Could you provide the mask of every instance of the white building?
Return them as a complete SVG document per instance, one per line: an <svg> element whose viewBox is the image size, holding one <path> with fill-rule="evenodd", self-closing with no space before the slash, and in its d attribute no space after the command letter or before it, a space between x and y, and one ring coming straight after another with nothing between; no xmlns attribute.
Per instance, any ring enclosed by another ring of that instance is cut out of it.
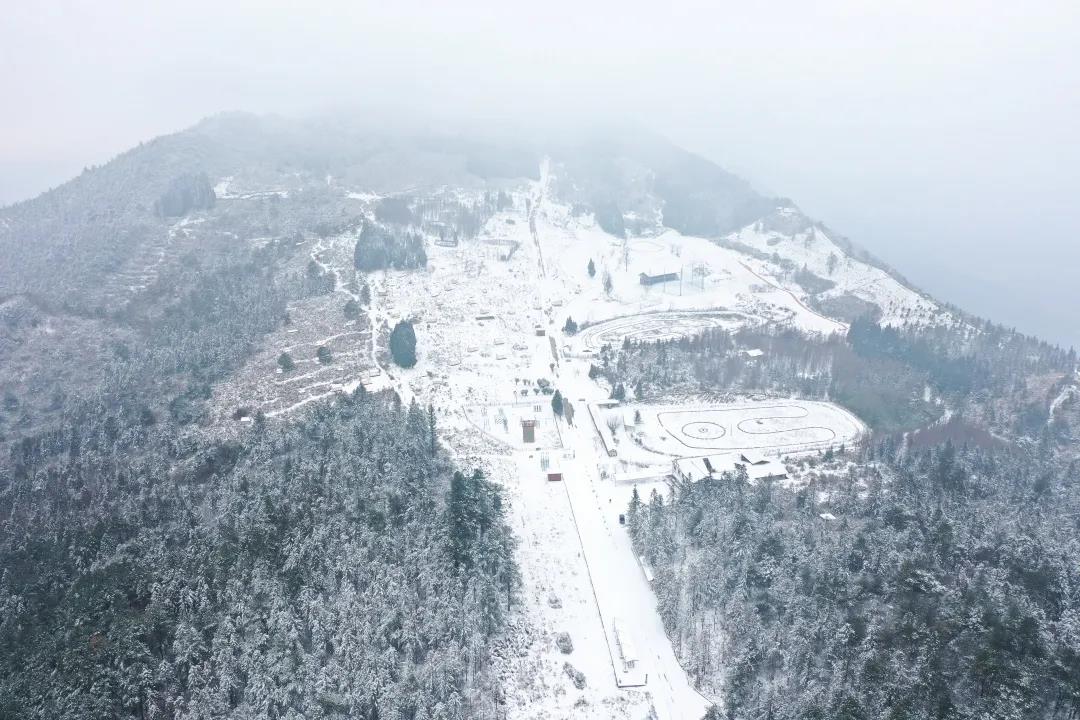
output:
<svg viewBox="0 0 1080 720"><path fill-rule="evenodd" d="M777 460L766 457L753 451L743 451L736 453L729 453L678 459L673 462L673 473L676 478L684 482L697 482L706 478L718 478L727 473L735 474L740 467L745 470L750 482L769 479L783 479L787 477L786 467Z"/></svg>
<svg viewBox="0 0 1080 720"><path fill-rule="evenodd" d="M636 666L638 658L636 649L632 641L632 639L625 625L617 618L613 618L613 633L623 666L623 672L633 670Z"/></svg>
<svg viewBox="0 0 1080 720"><path fill-rule="evenodd" d="M711 468L705 464L705 457L697 457L695 458L682 458L678 459L673 462L673 474L679 480L689 483L693 483L712 476Z"/></svg>

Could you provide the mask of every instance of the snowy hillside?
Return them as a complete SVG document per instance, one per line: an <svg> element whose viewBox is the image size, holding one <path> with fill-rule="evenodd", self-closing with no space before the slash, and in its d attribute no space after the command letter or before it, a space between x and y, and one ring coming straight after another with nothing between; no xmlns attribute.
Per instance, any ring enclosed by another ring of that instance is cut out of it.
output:
<svg viewBox="0 0 1080 720"><path fill-rule="evenodd" d="M794 208L782 207L775 212L781 222L775 222L776 217L758 221L723 238L736 247L745 247L770 257L766 262L767 272L787 287L795 288L803 297L816 296L818 303L827 307L831 299L856 298L879 308L881 324L897 326L907 323L929 325L948 322L951 316L925 295L905 285L884 270L854 258L829 238L825 231L811 223ZM794 275L771 260L775 255L783 263L796 268ZM832 285L825 290L815 290L814 284L821 286ZM806 279L801 284L799 272Z"/></svg>
<svg viewBox="0 0 1080 720"><path fill-rule="evenodd" d="M724 617L672 633L673 570L645 557L627 515L633 501L658 517L688 489L742 482L763 496L776 486L808 492L798 516L829 524L844 512L817 483L827 474L853 479L867 434L924 428L946 409L1000 429L1013 422L1042 444L1069 443L1080 416L1073 355L948 311L781 200L765 197L714 164L655 138L627 134L581 141L479 140L453 135L371 137L342 125L244 118L223 117L145 145L36 200L0 212L0 364L0 441L11 444L0 457L50 464L29 437L70 438L67 461L80 463L81 419L92 414L102 463L118 444L160 437L162 452L145 485L164 477L169 492L188 490L171 480L180 467L205 486L229 491L237 462L254 478L272 474L294 497L246 506L269 528L249 544L300 567L318 563L279 552L271 540L289 537L286 514L300 507L314 530L294 539L298 548L334 515L343 539L359 527L376 546L405 509L433 546L410 555L435 564L448 537L456 569L467 569L463 543L477 527L476 569L505 547L481 547L486 521L467 512L479 497L516 537L516 550L500 555L498 581L483 579L488 605L463 603L462 623L484 613L483 628L449 628L446 656L396 646L411 627L400 619L375 633L395 646L380 662L388 683L429 671L465 716L523 720L694 720L725 701L729 660ZM318 702L338 708L388 708L378 699L348 700L366 677L311 665L320 674ZM349 643L365 658L366 636L341 637L340 608L330 603L316 642L300 631L298 643L330 656ZM373 564L365 554L334 556L356 575L398 572L391 552ZM327 475L319 451L340 442L341 467L363 460L361 474ZM304 475L332 481L333 497L310 505ZM89 623L76 648L121 646ZM354 475L382 488L366 505L352 503ZM456 622L458 605L441 598L431 627ZM363 582L381 604L396 605L377 574ZM391 441L406 440L389 470L381 452ZM220 515L212 503L200 509L198 522L217 523ZM131 515L122 501L107 527L120 527ZM414 493L414 467L425 468L425 494ZM429 596L420 589L409 598L421 617ZM294 448L298 463L276 467L284 447ZM333 598L347 572L324 578ZM156 575L148 568L141 587L154 587ZM899 414L912 425L882 425ZM408 585L408 569L388 588ZM412 510L402 497L425 500Z"/></svg>

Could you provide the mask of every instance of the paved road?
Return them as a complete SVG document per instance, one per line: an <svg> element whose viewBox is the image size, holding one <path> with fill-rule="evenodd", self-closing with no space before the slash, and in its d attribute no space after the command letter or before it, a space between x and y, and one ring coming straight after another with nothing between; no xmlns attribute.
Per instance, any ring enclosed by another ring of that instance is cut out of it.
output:
<svg viewBox="0 0 1080 720"><path fill-rule="evenodd" d="M619 525L618 516L625 508L617 507L607 498L601 484L611 481L600 479L598 465L607 458L600 448L599 438L591 424L583 419L572 427L563 428L563 444L575 453L575 458L564 462L564 480L578 526L583 549L594 585L600 614L612 645L611 622L617 616L631 633L640 658L640 671L647 676L646 690L650 693L660 720L699 720L709 705L708 701L694 690L687 675L677 660L656 608L656 598L635 556L626 528ZM566 397L593 401L605 399L600 388L587 378L588 362L564 360L557 383ZM618 663L617 650L613 647L613 662Z"/></svg>
<svg viewBox="0 0 1080 720"><path fill-rule="evenodd" d="M622 667L612 631L613 619L618 618L631 633L640 659L637 672L623 675L624 679L634 680L643 675L659 720L700 720L711 703L694 690L687 675L677 660L658 613L656 597L637 560L627 532L618 522L618 515L626 510L606 499L599 473L600 463L609 461L586 410L587 403L607 399L603 389L587 377L589 361L562 357L554 383L578 409L574 426L561 425L563 446L575 456L563 461L564 480L612 658L613 672L618 680ZM546 194L546 183L531 209L530 226L540 262L541 279L545 276L542 258L542 241L534 221ZM559 348L566 341L554 331ZM539 294L542 302L545 289L541 283Z"/></svg>

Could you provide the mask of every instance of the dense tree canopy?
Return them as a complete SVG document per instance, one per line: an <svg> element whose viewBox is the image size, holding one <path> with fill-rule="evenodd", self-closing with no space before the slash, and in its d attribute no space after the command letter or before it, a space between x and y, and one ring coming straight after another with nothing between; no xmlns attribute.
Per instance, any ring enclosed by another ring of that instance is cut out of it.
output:
<svg viewBox="0 0 1080 720"><path fill-rule="evenodd" d="M374 223L365 223L356 243L354 251L354 264L357 269L365 272L387 268L400 269L407 269L425 266L428 262L423 239L419 234L390 227L381 226Z"/></svg>
<svg viewBox="0 0 1080 720"><path fill-rule="evenodd" d="M215 194L206 173L180 175L173 179L165 193L155 202L155 212L162 217L173 217L182 216L193 210L199 210L213 208L215 201Z"/></svg>
<svg viewBox="0 0 1080 720"><path fill-rule="evenodd" d="M845 483L830 488L829 518L812 499L822 486L793 491L765 483L752 487L739 477L703 481L684 488L670 505L657 497L629 509L629 523L637 547L655 567L660 611L682 661L702 683L723 697L727 717L820 718L1073 718L1080 710L1080 580L1075 560L1080 552L1076 520L1080 497L1070 477L1037 461L956 451L949 444L930 453L909 453L894 444L867 455Z"/></svg>
<svg viewBox="0 0 1080 720"><path fill-rule="evenodd" d="M86 418L49 444L27 448L0 481L0 716L56 718L235 717L464 717L470 704L482 701L488 637L499 628L514 581L512 550L497 489L476 473L462 476L431 452L429 418L422 409L397 410L389 399L360 395L284 426L274 426L225 443L175 443L170 432L127 426L108 415Z"/></svg>

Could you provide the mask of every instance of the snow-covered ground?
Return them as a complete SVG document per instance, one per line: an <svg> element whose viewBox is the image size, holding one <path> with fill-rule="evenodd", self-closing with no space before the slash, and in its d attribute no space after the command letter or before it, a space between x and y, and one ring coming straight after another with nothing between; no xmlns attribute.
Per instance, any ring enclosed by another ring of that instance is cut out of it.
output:
<svg viewBox="0 0 1080 720"><path fill-rule="evenodd" d="M568 316L580 325L597 323L615 318L656 313L679 313L681 333L692 333L717 324L717 318L741 319L744 323L794 326L805 331L826 334L846 331L846 324L817 313L790 291L766 279L749 268L747 256L704 239L669 230L655 237L623 240L607 234L597 226L590 216L574 217L569 208L549 200L541 205L536 215L537 232L543 242L548 291L560 327ZM653 276L671 274L674 279L654 284L642 284L642 273ZM587 270L590 259L597 270L592 278ZM699 315L696 323L689 311L710 311ZM641 330L649 336L648 317ZM610 278L610 291L605 288L605 277Z"/></svg>
<svg viewBox="0 0 1080 720"><path fill-rule="evenodd" d="M768 228L765 222L759 221L729 235L726 239L765 254L777 256L835 285L820 294L823 299L853 296L881 307L881 324L901 326L904 322L930 324L948 322L950 314L938 306L933 300L905 285L883 270L851 257L820 228L811 226L789 234ZM754 265L762 275L775 277L777 269L765 261L749 259L747 264ZM777 283L801 293L802 289L794 282L777 279ZM778 210L778 215L797 215L798 211L790 208Z"/></svg>
<svg viewBox="0 0 1080 720"><path fill-rule="evenodd" d="M490 458L484 463L487 474L505 487L512 525L519 541L517 556L521 569L523 587L504 647L497 648L497 671L507 696L507 717L532 720L570 718L645 718L649 704L649 687L619 688L611 666L609 641L597 607L591 561L583 551L566 483L548 482L540 463L540 450ZM563 668L566 662L585 676L586 687L581 690L576 689ZM568 633L573 649L568 653L561 652L555 643L558 633Z"/></svg>
<svg viewBox="0 0 1080 720"><path fill-rule="evenodd" d="M289 197L289 191L286 189L261 189L256 191L240 192L236 191L233 186L235 181L234 177L230 176L221 179L214 187L215 198L219 200L241 200L262 198L276 196L283 198Z"/></svg>
<svg viewBox="0 0 1080 720"><path fill-rule="evenodd" d="M609 643L611 662L617 675L623 671L624 659L613 629L618 625L636 651L635 677L620 677L620 681L639 682L642 674L654 708L660 718L700 718L711 702L694 689L690 680L677 661L656 609L656 599L632 548L628 532L619 522L619 516L626 511L627 487L619 488L606 470L610 458L588 413L575 413L574 425L566 424L562 438L574 457L563 465L563 482L570 497L583 551L589 565L599 611ZM559 383L568 397L587 403L604 399L604 394L587 376L587 363L569 359L560 372Z"/></svg>
<svg viewBox="0 0 1080 720"><path fill-rule="evenodd" d="M514 211L501 212L489 221L480 239L449 248L430 246L427 271L377 273L369 277L379 315L371 325L390 325L402 318L413 318L419 340L418 365L412 370L390 369L395 385L405 395L435 406L445 441L464 463L478 458L507 490L512 523L522 542L519 554L524 588L507 648L503 649L499 668L511 718L642 718L653 705L661 718L700 718L710 702L696 693L678 664L655 608L655 598L629 545L629 537L617 518L625 508L624 488L599 478L607 457L588 418L585 401L605 398L605 391L587 378L588 362L565 359L559 350L568 342L557 330L563 320L557 312L568 296L559 280L546 276L539 259L554 257L541 233L533 238L521 195ZM550 396L539 390L544 382L561 390L575 410L573 425L554 417ZM500 259L490 240L519 242L519 249L508 259ZM555 633L569 632L574 650L565 656L554 643ZM568 662L586 677L585 689L577 689L563 667ZM522 421L534 423L534 442L523 441ZM631 646L638 657L634 667L627 668L624 654ZM555 468L562 472L563 482L548 482L547 473ZM616 619L625 630L616 638Z"/></svg>
<svg viewBox="0 0 1080 720"><path fill-rule="evenodd" d="M662 720L698 720L710 704L679 665L656 610L656 598L619 519L635 486L641 495L670 492L669 470L673 458L757 447L779 455L848 443L865 429L858 420L833 404L791 400L715 405L635 406L599 411L602 426L608 416L639 412L642 420L605 432L617 453L612 457L587 407L607 399L607 391L588 377L589 355L603 344L618 344L625 338L658 339L693 334L707 327L777 324L824 334L844 331L847 325L811 309L798 289L769 276L766 262L713 242L669 231L622 241L600 230L590 216L577 216L549 195L550 175L546 167L540 182L523 185L514 192L514 207L490 217L477 239L466 239L454 248L428 244L428 268L417 271L381 271L365 275L372 299L356 328L346 327L339 306L354 294L341 281L351 277L351 235L313 244L310 259L339 277L338 288L319 307L297 308L293 319L312 330L298 333L296 353L307 361L298 378L320 371L310 358L317 344L336 332L358 332L349 342L352 378L334 374L327 391L361 382L370 389L393 387L406 403L413 398L435 409L443 441L462 464L480 466L505 489L511 522L518 536L523 589L506 636L496 652L509 718L643 718L651 706ZM412 319L418 339L418 364L407 370L390 365L385 349L388 330L400 319ZM273 337L256 364L272 390L284 380L273 375L273 358L292 342L284 335ZM572 409L572 419L556 417L544 388L558 388ZM643 286L638 275L673 272L678 280ZM258 405L287 413L293 407L273 392ZM576 336L565 336L561 330L568 316L584 326ZM569 632L574 650L564 654L554 639ZM565 663L585 675L585 688L576 687ZM375 197L359 189L343 190L360 199ZM308 388L297 401L317 396L320 388ZM551 472L561 473L562 481L548 481ZM525 439L529 423L535 439Z"/></svg>
<svg viewBox="0 0 1080 720"><path fill-rule="evenodd" d="M779 454L810 451L853 442L866 431L866 427L854 416L832 403L802 400L764 401L702 406L630 406L627 411L640 413L641 421L634 429L634 435L641 443L662 453L682 456L707 452L727 452L739 450L755 450L762 453Z"/></svg>

